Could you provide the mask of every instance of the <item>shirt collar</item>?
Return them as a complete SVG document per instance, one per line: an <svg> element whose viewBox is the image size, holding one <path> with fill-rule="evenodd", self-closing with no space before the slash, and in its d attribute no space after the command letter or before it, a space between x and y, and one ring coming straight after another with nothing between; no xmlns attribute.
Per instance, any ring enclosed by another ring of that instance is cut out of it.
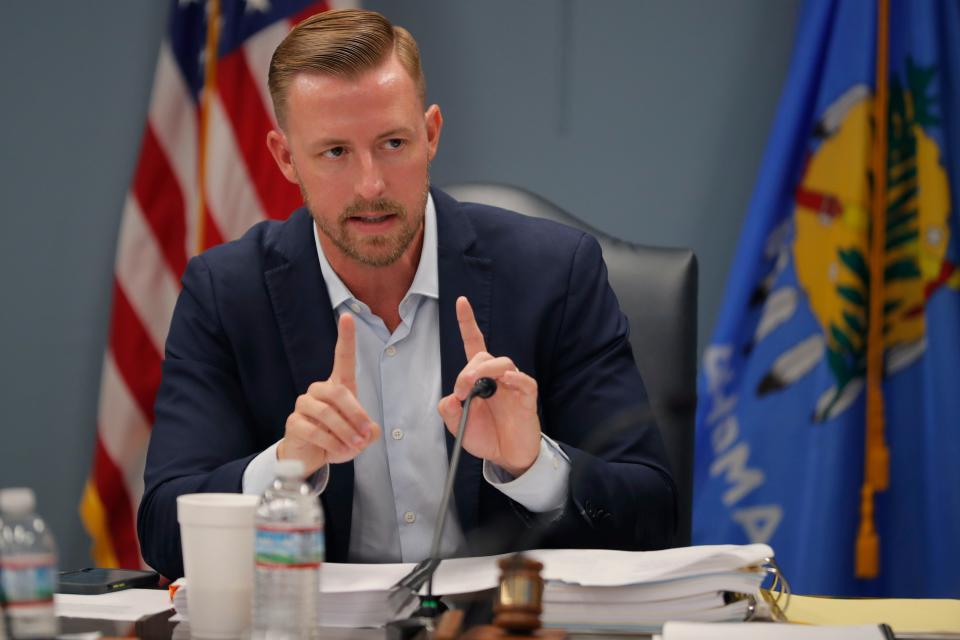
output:
<svg viewBox="0 0 960 640"><path fill-rule="evenodd" d="M432 196L429 191L424 214L424 232L420 260L412 283L404 299L412 295L418 295L438 299L439 295L437 244L436 211ZM317 225L313 222L312 227L321 271L326 284L333 310L355 298L331 266L321 247Z"/></svg>
<svg viewBox="0 0 960 640"><path fill-rule="evenodd" d="M407 295L416 294L435 299L439 298L438 269L438 246L436 212L432 196L429 191L424 216L424 233L422 249L417 271Z"/></svg>

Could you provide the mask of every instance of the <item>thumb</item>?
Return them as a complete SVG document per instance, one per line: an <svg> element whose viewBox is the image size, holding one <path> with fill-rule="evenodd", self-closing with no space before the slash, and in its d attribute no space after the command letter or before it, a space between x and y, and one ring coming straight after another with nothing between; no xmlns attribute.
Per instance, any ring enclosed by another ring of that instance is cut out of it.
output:
<svg viewBox="0 0 960 640"><path fill-rule="evenodd" d="M452 434L456 435L457 428L463 411L461 404L453 394L451 394L441 399L438 405L438 412L443 420L447 428Z"/></svg>

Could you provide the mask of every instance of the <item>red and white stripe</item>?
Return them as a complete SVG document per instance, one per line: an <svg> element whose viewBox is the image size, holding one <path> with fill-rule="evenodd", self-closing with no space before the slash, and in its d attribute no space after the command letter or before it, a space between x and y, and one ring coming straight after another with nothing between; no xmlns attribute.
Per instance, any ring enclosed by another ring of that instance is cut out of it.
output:
<svg viewBox="0 0 960 640"><path fill-rule="evenodd" d="M302 203L298 189L284 180L265 147L265 134L275 124L265 80L271 54L295 22L330 5L356 5L352 2L318 2L302 13L260 31L242 47L217 61L216 90L209 103L203 191L200 187L200 117L167 41L160 48L148 117L136 171L124 205L115 266L110 334L102 372L95 453L90 482L103 509L88 509L86 497L81 509L92 535L110 540L95 540L95 548L113 550L93 558L98 565L141 566L134 517L143 492L143 464L153 419L153 402L159 384L164 343L187 259L199 251L242 234L253 224L266 218L283 218ZM99 512L105 522L93 527L89 519ZM201 210L200 193L207 195Z"/></svg>

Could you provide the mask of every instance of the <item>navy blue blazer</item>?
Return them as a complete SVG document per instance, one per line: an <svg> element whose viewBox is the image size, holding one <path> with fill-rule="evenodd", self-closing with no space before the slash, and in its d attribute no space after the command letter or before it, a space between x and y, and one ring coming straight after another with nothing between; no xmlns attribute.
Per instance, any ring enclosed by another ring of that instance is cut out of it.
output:
<svg viewBox="0 0 960 640"><path fill-rule="evenodd" d="M454 486L456 506L471 554L494 553L521 546L647 549L667 546L676 526L676 494L658 429L648 418L598 439L595 434L625 411L647 406L646 394L628 342L628 325L609 286L598 242L586 233L553 223L481 205L458 202L437 189L432 190L437 213L442 394L449 394L466 360L455 314L455 299L462 294L469 298L491 354L510 356L521 370L537 379L542 430L563 446L574 468L564 515L546 523L482 480L482 461L464 452ZM183 575L175 497L189 492L240 492L244 469L253 457L282 437L287 416L310 383L330 377L337 332L336 321L319 265L308 211L300 208L286 222L260 222L237 241L214 248L189 261L169 332L145 472L145 490L138 513L138 533L146 562L170 579ZM350 537L354 464L331 465L331 478L322 499L326 515L327 560L346 562Z"/></svg>

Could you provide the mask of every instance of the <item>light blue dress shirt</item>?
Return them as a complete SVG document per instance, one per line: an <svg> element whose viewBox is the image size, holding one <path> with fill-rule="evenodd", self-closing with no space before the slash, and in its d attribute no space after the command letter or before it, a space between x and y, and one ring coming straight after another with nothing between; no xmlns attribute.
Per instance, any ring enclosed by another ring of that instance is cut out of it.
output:
<svg viewBox="0 0 960 640"><path fill-rule="evenodd" d="M314 227L318 258L335 314L350 313L356 318L356 371L358 400L372 420L381 425L384 434L354 459L354 487L349 560L355 562L416 562L428 557L448 464L444 424L436 409L441 397L436 210L430 196L425 210L423 248L415 278L399 306L401 322L391 335L383 321L349 291L324 256ZM529 470L517 478L485 460L483 469L485 480L531 511L559 515L564 504L569 478L570 462L555 442L543 435L538 458ZM243 474L243 493L261 493L273 479L277 443L253 459ZM465 541L456 512L455 501L451 501L441 548L442 557L463 554ZM326 477L326 467L318 473Z"/></svg>

